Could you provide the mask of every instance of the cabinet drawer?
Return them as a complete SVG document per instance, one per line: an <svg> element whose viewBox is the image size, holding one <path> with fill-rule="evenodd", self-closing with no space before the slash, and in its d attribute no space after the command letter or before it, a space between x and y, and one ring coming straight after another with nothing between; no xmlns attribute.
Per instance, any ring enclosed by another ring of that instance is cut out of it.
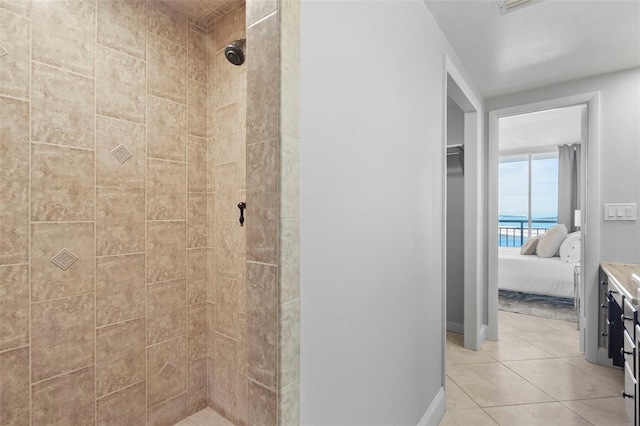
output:
<svg viewBox="0 0 640 426"><path fill-rule="evenodd" d="M628 331L631 338L635 338L635 329L634 327L637 322L637 308L625 297L623 297L623 312L624 316L622 321L624 328Z"/></svg>
<svg viewBox="0 0 640 426"><path fill-rule="evenodd" d="M629 367L631 371L633 376L635 377L635 365L636 347L635 342L630 333L625 329L623 332L624 340L622 352L625 363Z"/></svg>
<svg viewBox="0 0 640 426"><path fill-rule="evenodd" d="M637 382L629 366L625 361L625 386L623 394L624 403L626 412L632 425L636 424L635 412L636 398L636 388Z"/></svg>

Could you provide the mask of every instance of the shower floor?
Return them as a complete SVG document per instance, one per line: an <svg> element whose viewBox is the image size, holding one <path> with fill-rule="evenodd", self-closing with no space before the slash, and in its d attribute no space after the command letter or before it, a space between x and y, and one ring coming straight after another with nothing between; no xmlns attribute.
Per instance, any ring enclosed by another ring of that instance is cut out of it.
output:
<svg viewBox="0 0 640 426"><path fill-rule="evenodd" d="M210 408L206 408L202 410L181 421L173 426L233 426L233 424Z"/></svg>

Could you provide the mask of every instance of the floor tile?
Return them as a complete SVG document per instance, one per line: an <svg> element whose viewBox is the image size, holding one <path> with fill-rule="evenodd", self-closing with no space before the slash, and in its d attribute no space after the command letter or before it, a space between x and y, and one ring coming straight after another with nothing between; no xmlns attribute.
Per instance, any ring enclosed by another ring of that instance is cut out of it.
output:
<svg viewBox="0 0 640 426"><path fill-rule="evenodd" d="M504 365L558 401L604 397L612 397L620 394L620 389L593 376L574 366L559 359L544 359L540 360L513 361L505 362Z"/></svg>
<svg viewBox="0 0 640 426"><path fill-rule="evenodd" d="M447 331L446 334L446 339L448 343L452 343L462 347L464 346L463 339L463 335L464 334Z"/></svg>
<svg viewBox="0 0 640 426"><path fill-rule="evenodd" d="M469 350L455 344L447 343L446 346L446 362L451 365L456 364L465 364L480 363L495 362L495 359L482 351Z"/></svg>
<svg viewBox="0 0 640 426"><path fill-rule="evenodd" d="M580 369L585 372L598 378L620 389L624 388L624 370L617 367L608 367L588 362L583 355L580 356L559 358L563 361L568 363Z"/></svg>
<svg viewBox="0 0 640 426"><path fill-rule="evenodd" d="M440 422L438 426L453 426L457 425L462 426L467 426L471 425L478 426L494 426L497 424L481 409L468 409L466 410L447 411Z"/></svg>
<svg viewBox="0 0 640 426"><path fill-rule="evenodd" d="M477 404L452 380L447 376L446 379L446 385L445 389L446 393L446 410L455 410L475 408L479 408Z"/></svg>
<svg viewBox="0 0 640 426"><path fill-rule="evenodd" d="M573 338L561 331L545 331L543 332L523 332L518 334L518 337L546 352L556 357L581 356L582 354L579 350L579 341L577 338Z"/></svg>
<svg viewBox="0 0 640 426"><path fill-rule="evenodd" d="M519 405L485 408L485 412L495 421L502 426L547 426L554 425L571 426L576 425L590 426L590 423L566 407L556 402L548 403Z"/></svg>
<svg viewBox="0 0 640 426"><path fill-rule="evenodd" d="M451 365L448 371L449 377L468 395L481 407L532 403L552 401L552 398L534 386L500 363L494 363Z"/></svg>
<svg viewBox="0 0 640 426"><path fill-rule="evenodd" d="M514 334L501 334L498 341L486 341L481 351L486 353L498 361L525 360L547 358L552 358L552 355L523 340Z"/></svg>
<svg viewBox="0 0 640 426"><path fill-rule="evenodd" d="M626 414L624 407L624 400L619 396L614 398L592 399L586 400L562 402L562 404L578 414L590 422L595 426L629 426L631 423Z"/></svg>
<svg viewBox="0 0 640 426"><path fill-rule="evenodd" d="M541 318L532 316L502 311L498 311L498 329L499 333L515 333L537 331L542 331L553 330L553 328L541 321Z"/></svg>

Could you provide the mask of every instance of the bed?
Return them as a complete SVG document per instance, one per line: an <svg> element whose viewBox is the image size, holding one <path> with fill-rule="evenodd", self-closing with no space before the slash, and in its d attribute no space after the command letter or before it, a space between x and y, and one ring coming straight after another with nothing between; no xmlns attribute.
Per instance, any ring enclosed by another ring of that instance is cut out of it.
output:
<svg viewBox="0 0 640 426"><path fill-rule="evenodd" d="M520 255L520 247L499 247L498 286L500 290L504 290L536 294L550 295L555 297L574 298L574 268L581 263L577 262L564 262L560 257L540 258L535 255Z"/></svg>

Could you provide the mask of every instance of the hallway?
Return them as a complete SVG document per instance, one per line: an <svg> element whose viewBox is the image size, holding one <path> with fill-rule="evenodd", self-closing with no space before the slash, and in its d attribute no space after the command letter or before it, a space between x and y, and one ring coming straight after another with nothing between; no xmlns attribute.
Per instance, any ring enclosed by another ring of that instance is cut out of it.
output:
<svg viewBox="0 0 640 426"><path fill-rule="evenodd" d="M599 366L587 362L579 351L579 335L574 323L499 311L500 341L487 341L480 351L465 350L462 346L462 334L447 332L446 387L446 411L440 425L527 425L604 425L608 426L629 425L620 394L623 388L623 370Z"/></svg>

